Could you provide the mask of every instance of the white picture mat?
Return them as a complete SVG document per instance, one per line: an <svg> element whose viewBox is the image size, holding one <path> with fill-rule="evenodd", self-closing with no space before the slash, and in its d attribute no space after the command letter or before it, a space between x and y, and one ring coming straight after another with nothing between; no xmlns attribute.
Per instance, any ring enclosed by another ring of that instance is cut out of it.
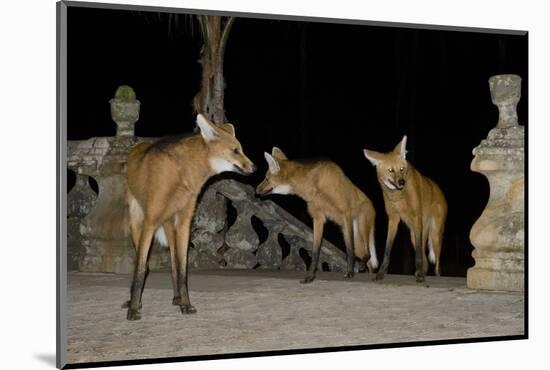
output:
<svg viewBox="0 0 550 370"><path fill-rule="evenodd" d="M0 73L0 119L4 141L0 146L3 170L0 193L3 237L2 310L3 368L53 368L55 349L55 255L56 243L55 211L56 207L55 190L55 132L56 93L55 0L34 0L30 1L6 1L1 4L0 23L2 53ZM547 227L549 156L546 151L550 120L546 113L549 99L549 24L545 2L492 0L488 1L391 1L369 2L348 0L330 1L266 0L262 1L228 0L137 0L120 1L112 0L107 3L161 6L386 21L426 24L528 30L529 34L529 266L529 302L530 340L524 341L500 342L328 353L135 366L130 369L266 369L297 368L335 369L342 366L400 368L443 366L447 369L481 368L518 369L545 359L549 335L548 274L549 248L544 232Z"/></svg>

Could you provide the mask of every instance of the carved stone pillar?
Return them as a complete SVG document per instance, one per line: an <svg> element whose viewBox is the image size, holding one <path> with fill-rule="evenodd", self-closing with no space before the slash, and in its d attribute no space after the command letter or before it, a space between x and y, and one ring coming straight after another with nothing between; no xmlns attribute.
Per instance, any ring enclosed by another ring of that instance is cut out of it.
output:
<svg viewBox="0 0 550 370"><path fill-rule="evenodd" d="M125 197L126 166L128 151L137 143L147 139L134 137L134 125L139 116L139 102L130 86L122 86L117 91L114 99L111 99L111 111L113 120L117 123L117 135L113 137L96 137L81 141L68 141L67 166L77 174L77 183L75 192L71 196L72 204L78 205L84 198L83 191L90 192L89 186L83 179L91 175L98 183L98 194L93 205L87 209L86 213L81 212L76 215L79 228L80 251L78 263L78 270L86 272L104 272L131 273L134 267L135 251L129 234L128 221L128 213ZM168 251L154 243L149 260L149 266L152 270L165 269L170 266Z"/></svg>
<svg viewBox="0 0 550 370"><path fill-rule="evenodd" d="M473 226L470 233L470 239L475 248L473 255L476 265L467 271L467 287L477 289L523 291L524 287L524 143L524 127L518 125L516 107L520 98L521 78L515 75L496 75L489 80L492 100L499 110L499 120L497 126L490 131L487 138L473 150L474 158L471 164L471 169L487 177L490 187L490 196L486 207L480 217Z"/></svg>

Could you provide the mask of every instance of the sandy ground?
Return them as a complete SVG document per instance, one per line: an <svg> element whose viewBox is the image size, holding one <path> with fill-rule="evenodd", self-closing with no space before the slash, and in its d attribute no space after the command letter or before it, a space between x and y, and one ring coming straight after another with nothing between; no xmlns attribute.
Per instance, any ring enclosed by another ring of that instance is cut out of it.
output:
<svg viewBox="0 0 550 370"><path fill-rule="evenodd" d="M172 291L169 273L151 273L143 295L142 320L132 322L126 321L126 310L121 308L121 303L129 298L130 275L69 273L68 294L68 341L67 362L72 363L263 351L416 341L512 335L524 334L524 294L497 292L482 292L465 289L465 279L427 276L426 284L416 284L413 276L387 276L383 282L371 281L372 275L360 274L350 281L344 280L341 273L321 273L316 281L308 285L299 284L300 273L249 270L245 271L210 271L192 272L190 276L190 298L198 313L184 316L177 306L172 306Z"/></svg>

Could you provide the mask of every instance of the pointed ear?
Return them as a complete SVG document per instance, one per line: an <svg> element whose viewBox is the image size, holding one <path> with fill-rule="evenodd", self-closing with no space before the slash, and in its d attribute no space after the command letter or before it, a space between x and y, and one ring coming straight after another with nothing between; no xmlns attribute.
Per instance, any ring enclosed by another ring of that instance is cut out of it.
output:
<svg viewBox="0 0 550 370"><path fill-rule="evenodd" d="M232 135L234 138L235 136L235 130L234 126L230 123L225 123L220 126L220 128Z"/></svg>
<svg viewBox="0 0 550 370"><path fill-rule="evenodd" d="M206 142L217 140L219 137L217 130L217 129L214 124L201 114L198 114L196 120L197 126L199 127L201 134L203 138Z"/></svg>
<svg viewBox="0 0 550 370"><path fill-rule="evenodd" d="M279 164L276 159L273 158L269 153L265 152L264 151L264 156L269 166L269 168L270 172L274 174L278 172L279 172L280 168Z"/></svg>
<svg viewBox="0 0 550 370"><path fill-rule="evenodd" d="M375 151L364 149L363 152L366 158L370 161L373 166L377 166L382 160L382 158L383 154Z"/></svg>
<svg viewBox="0 0 550 370"><path fill-rule="evenodd" d="M287 157L280 148L276 147L273 147L272 150L272 156L278 160L285 160L289 159Z"/></svg>
<svg viewBox="0 0 550 370"><path fill-rule="evenodd" d="M404 135L401 141L397 145L394 149L394 152L400 155L401 159L405 159L407 151L406 150L407 137L408 136Z"/></svg>

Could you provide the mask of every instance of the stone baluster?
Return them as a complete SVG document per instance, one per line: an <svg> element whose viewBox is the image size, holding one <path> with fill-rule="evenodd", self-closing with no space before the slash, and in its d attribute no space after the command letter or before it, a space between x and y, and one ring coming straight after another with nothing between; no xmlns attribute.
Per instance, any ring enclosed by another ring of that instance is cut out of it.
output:
<svg viewBox="0 0 550 370"><path fill-rule="evenodd" d="M307 249L305 248L308 244L307 241L300 237L301 236L293 235L283 234L283 236L290 246L290 250L288 255L284 259L282 262L281 269L283 270L306 271L307 267L304 261L299 253L300 249Z"/></svg>
<svg viewBox="0 0 550 370"><path fill-rule="evenodd" d="M226 233L226 244L231 248L224 253L224 258L227 263L227 268L246 269L254 268L258 263L255 254L259 244L259 238L252 226L251 219L253 213L243 208L237 206L238 215L236 221Z"/></svg>
<svg viewBox="0 0 550 370"><path fill-rule="evenodd" d="M255 253L259 244L259 238L252 225L252 216L256 213L247 204L246 197L255 195L247 188L243 193L245 197L241 199L237 198L232 203L237 211L237 217L233 225L227 231L225 238L225 242L229 248L224 254L224 258L227 263L227 268L250 269L256 266L258 262Z"/></svg>
<svg viewBox="0 0 550 370"><path fill-rule="evenodd" d="M256 255L259 264L259 268L266 269L277 269L281 267L282 263L282 249L278 241L279 235L283 229L283 223L272 220L264 220L264 225L268 230L268 237L263 243L259 245Z"/></svg>
<svg viewBox="0 0 550 370"><path fill-rule="evenodd" d="M480 217L473 226L470 233L470 239L475 248L473 254L475 265L467 271L467 287L477 289L523 291L524 286L524 127L518 124L516 109L521 90L521 78L516 75L498 75L490 78L489 82L492 100L499 110L499 118L497 126L490 131L487 138L473 150L474 158L471 164L471 169L487 177L490 187L490 196L486 207Z"/></svg>
<svg viewBox="0 0 550 370"><path fill-rule="evenodd" d="M88 181L88 176L83 175L76 173L76 181L73 187L69 192L67 196L67 231L68 235L67 244L67 267L69 271L75 270L79 270L79 264L82 254L82 247L83 243L81 231L81 221L95 206L97 195L90 187Z"/></svg>
<svg viewBox="0 0 550 370"><path fill-rule="evenodd" d="M204 192L198 204L193 218L191 240L194 247L189 250L189 262L191 267L197 269L213 269L220 268L223 257L220 253L220 248L224 246L226 220L227 216L224 208L217 206L223 197L215 192L213 188L208 188Z"/></svg>

